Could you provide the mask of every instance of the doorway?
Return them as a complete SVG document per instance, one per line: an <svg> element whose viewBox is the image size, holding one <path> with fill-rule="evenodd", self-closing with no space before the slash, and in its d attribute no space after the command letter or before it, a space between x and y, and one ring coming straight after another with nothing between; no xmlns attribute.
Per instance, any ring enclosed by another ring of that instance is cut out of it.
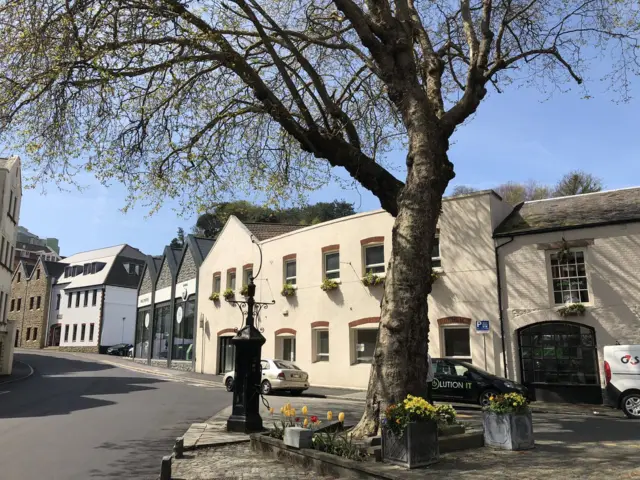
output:
<svg viewBox="0 0 640 480"><path fill-rule="evenodd" d="M235 368L235 346L229 341L234 337L228 336L223 337L219 337L218 354L219 358L218 361L219 369L218 373L222 374L231 371Z"/></svg>
<svg viewBox="0 0 640 480"><path fill-rule="evenodd" d="M61 329L61 325L57 324L59 325L53 325L50 329L48 342L48 346L56 346L56 347L60 345Z"/></svg>

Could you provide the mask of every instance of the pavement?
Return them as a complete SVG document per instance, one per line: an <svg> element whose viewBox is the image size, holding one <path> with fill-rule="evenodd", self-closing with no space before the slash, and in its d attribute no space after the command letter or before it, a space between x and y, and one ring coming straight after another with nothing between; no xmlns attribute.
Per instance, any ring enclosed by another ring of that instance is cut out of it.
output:
<svg viewBox="0 0 640 480"><path fill-rule="evenodd" d="M172 448L176 437L183 435L190 425L229 405L229 393L222 388L191 379L187 382L124 369L90 359L60 352L16 350L15 359L33 367L35 373L27 380L0 385L0 478L8 480L62 479L77 480L126 478L135 480L157 479L161 458Z"/></svg>
<svg viewBox="0 0 640 480"><path fill-rule="evenodd" d="M25 380L31 376L34 372L33 368L28 364L20 361L14 360L12 371L11 375L0 376L0 386L5 385L23 380Z"/></svg>

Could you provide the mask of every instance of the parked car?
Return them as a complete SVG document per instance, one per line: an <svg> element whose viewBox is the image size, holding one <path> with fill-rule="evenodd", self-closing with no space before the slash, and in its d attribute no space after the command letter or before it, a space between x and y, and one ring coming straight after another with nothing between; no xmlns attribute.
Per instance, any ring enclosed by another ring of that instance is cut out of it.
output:
<svg viewBox="0 0 640 480"><path fill-rule="evenodd" d="M503 378L487 372L468 362L446 358L433 358L432 363L435 378L432 383L432 395L434 401L450 401L462 403L477 403L483 406L487 405L491 396L504 393L520 393L531 401L530 393L526 387L514 381Z"/></svg>
<svg viewBox="0 0 640 480"><path fill-rule="evenodd" d="M276 359L261 359L262 379L260 387L262 395L267 395L275 391L289 390L293 395L299 395L310 387L307 373L303 371L291 361L280 360ZM224 381L227 391L233 391L235 372L231 371L225 374Z"/></svg>
<svg viewBox="0 0 640 480"><path fill-rule="evenodd" d="M107 348L107 354L115 356L128 356L129 352L134 346L130 344L122 343L123 344L118 344L111 346Z"/></svg>
<svg viewBox="0 0 640 480"><path fill-rule="evenodd" d="M615 345L613 346L604 346L604 356L605 388L604 403L612 408L621 409L627 417L634 419L640 419L640 345Z"/></svg>

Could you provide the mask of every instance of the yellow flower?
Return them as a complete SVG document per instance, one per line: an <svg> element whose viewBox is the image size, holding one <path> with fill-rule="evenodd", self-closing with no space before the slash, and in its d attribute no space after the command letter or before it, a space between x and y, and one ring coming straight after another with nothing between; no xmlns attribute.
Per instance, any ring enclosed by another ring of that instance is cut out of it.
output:
<svg viewBox="0 0 640 480"><path fill-rule="evenodd" d="M344 412L340 412L338 416L338 418L340 422L344 422L345 415Z"/></svg>
<svg viewBox="0 0 640 480"><path fill-rule="evenodd" d="M327 420L331 421L333 419L333 415L332 411L328 411L327 414Z"/></svg>
<svg viewBox="0 0 640 480"><path fill-rule="evenodd" d="M280 413L283 414L284 414L285 410L284 406L280 408Z"/></svg>
<svg viewBox="0 0 640 480"><path fill-rule="evenodd" d="M307 428L309 424L308 418L305 418L303 424L304 427Z"/></svg>
<svg viewBox="0 0 640 480"><path fill-rule="evenodd" d="M397 419L396 422L398 424L402 423L401 422L400 419Z"/></svg>
<svg viewBox="0 0 640 480"><path fill-rule="evenodd" d="M517 405L516 401L515 403L514 401L513 406L516 407Z"/></svg>
<svg viewBox="0 0 640 480"><path fill-rule="evenodd" d="M494 396L490 396L489 400L492 401L494 400Z"/></svg>
<svg viewBox="0 0 640 480"><path fill-rule="evenodd" d="M291 416L295 416L296 414L296 410L297 409L293 408L291 410L292 415L291 413Z"/></svg>
<svg viewBox="0 0 640 480"><path fill-rule="evenodd" d="M303 406L301 410L301 411L303 415L307 415L308 411L308 410L307 406Z"/></svg>
<svg viewBox="0 0 640 480"><path fill-rule="evenodd" d="M270 414L273 415L274 413L274 409L272 406L269 410Z"/></svg>

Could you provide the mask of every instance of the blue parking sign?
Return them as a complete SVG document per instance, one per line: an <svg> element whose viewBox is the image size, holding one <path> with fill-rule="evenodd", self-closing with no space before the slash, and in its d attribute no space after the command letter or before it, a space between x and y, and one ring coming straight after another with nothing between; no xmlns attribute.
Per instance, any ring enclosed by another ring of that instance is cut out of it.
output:
<svg viewBox="0 0 640 480"><path fill-rule="evenodd" d="M489 333L490 327L490 325L489 320L479 320L475 322L476 326L476 333Z"/></svg>

